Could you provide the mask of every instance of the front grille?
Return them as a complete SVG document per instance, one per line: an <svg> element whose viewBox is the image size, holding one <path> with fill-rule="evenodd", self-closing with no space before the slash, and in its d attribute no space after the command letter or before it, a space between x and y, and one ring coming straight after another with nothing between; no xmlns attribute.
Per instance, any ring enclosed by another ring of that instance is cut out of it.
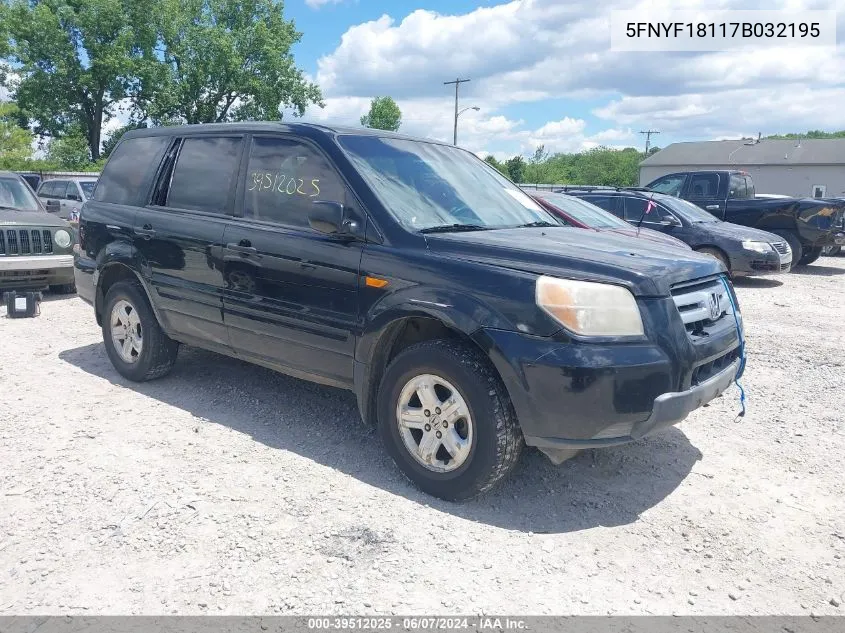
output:
<svg viewBox="0 0 845 633"><path fill-rule="evenodd" d="M727 368L731 363L740 358L740 349L737 347L720 357L702 365L694 369L691 380L691 387L697 386L711 378Z"/></svg>
<svg viewBox="0 0 845 633"><path fill-rule="evenodd" d="M722 324L728 316L733 316L731 298L721 280L719 278L706 281L678 286L672 289L672 297L689 336L705 336L713 326ZM733 318L729 323L733 324Z"/></svg>
<svg viewBox="0 0 845 633"><path fill-rule="evenodd" d="M771 244L779 254L783 255L787 254L789 249L788 245L784 242L776 242Z"/></svg>
<svg viewBox="0 0 845 633"><path fill-rule="evenodd" d="M44 255L53 253L52 231L48 229L7 229L0 231L0 255Z"/></svg>

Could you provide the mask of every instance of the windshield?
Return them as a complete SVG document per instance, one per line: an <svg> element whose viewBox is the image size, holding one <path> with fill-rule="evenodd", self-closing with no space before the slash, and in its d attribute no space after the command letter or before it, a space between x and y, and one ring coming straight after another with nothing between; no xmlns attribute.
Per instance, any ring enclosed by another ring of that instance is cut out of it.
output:
<svg viewBox="0 0 845 633"><path fill-rule="evenodd" d="M39 211L41 210L35 197L27 186L22 181L15 178L0 178L0 208L9 209L9 208L22 211Z"/></svg>
<svg viewBox="0 0 845 633"><path fill-rule="evenodd" d="M551 213L546 211L527 195L478 158L466 151L453 147L428 142L370 136L344 135L339 138L339 143L392 215L406 228L413 231L456 225L488 229L514 227L537 223L564 226Z"/></svg>
<svg viewBox="0 0 845 633"><path fill-rule="evenodd" d="M719 220L714 216L695 204L682 199L671 196L655 196L655 200L659 202L689 222L694 223L703 223L718 222Z"/></svg>
<svg viewBox="0 0 845 633"><path fill-rule="evenodd" d="M557 193L549 193L543 192L536 195L591 228L630 228L629 224L597 206L581 199Z"/></svg>
<svg viewBox="0 0 845 633"><path fill-rule="evenodd" d="M86 198L91 198L93 194L94 188L96 184L96 181L80 181L79 184Z"/></svg>

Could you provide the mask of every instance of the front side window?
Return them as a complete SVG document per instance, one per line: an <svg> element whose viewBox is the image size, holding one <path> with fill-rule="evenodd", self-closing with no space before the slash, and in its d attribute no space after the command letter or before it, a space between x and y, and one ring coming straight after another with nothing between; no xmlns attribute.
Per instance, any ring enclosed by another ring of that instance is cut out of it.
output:
<svg viewBox="0 0 845 633"><path fill-rule="evenodd" d="M662 193L670 195L677 196L681 193L686 177L685 175L680 174L678 175L671 175L660 179L651 185L650 189Z"/></svg>
<svg viewBox="0 0 845 633"><path fill-rule="evenodd" d="M244 208L244 217L296 227L304 228L309 226L308 217L315 200L330 201L346 204L346 187L336 171L322 154L300 141L270 137L254 137L251 145L246 176Z"/></svg>
<svg viewBox="0 0 845 633"><path fill-rule="evenodd" d="M137 201L146 176L148 167L164 149L170 139L166 136L149 136L122 140L109 158L99 181L99 185L96 189L94 197L97 201L118 204L131 204Z"/></svg>
<svg viewBox="0 0 845 633"><path fill-rule="evenodd" d="M392 216L408 230L415 231L458 225L488 229L516 227L539 222L555 226L562 226L552 213L544 209L529 196L475 156L456 147L430 142L364 135L343 135L338 139L342 148Z"/></svg>
<svg viewBox="0 0 845 633"><path fill-rule="evenodd" d="M91 198L95 187L96 183L95 181L80 181L79 185L86 199L87 198Z"/></svg>
<svg viewBox="0 0 845 633"><path fill-rule="evenodd" d="M169 207L218 214L226 214L230 206L230 197L236 178L240 160L242 137L209 137L185 138L174 168L165 205Z"/></svg>

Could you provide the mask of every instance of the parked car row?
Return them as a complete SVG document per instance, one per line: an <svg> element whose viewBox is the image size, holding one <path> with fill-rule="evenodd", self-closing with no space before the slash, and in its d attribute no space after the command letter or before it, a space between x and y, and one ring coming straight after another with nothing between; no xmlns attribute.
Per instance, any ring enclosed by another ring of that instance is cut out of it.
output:
<svg viewBox="0 0 845 633"><path fill-rule="evenodd" d="M168 375L183 344L218 352L300 378L347 389L356 395L361 420L376 427L397 468L425 492L449 500L467 499L491 489L511 472L525 446L536 447L557 464L581 450L629 443L675 424L723 393L745 370L744 324L731 277L788 272L795 259L791 238L753 225L780 218L779 230L796 236L800 257L827 243L826 217L839 220L840 206L776 200L770 211L741 211L730 194L719 209L705 209L680 195L689 190L689 173L674 190L566 186L555 192L524 191L475 155L452 145L375 130L274 122L177 126L129 131L119 140L92 192L76 179L39 185L39 198L24 184L41 222L62 223L63 203L81 203L73 269L78 296L91 305L112 365L124 378L141 383ZM54 224L51 235L55 244L66 224Z"/></svg>

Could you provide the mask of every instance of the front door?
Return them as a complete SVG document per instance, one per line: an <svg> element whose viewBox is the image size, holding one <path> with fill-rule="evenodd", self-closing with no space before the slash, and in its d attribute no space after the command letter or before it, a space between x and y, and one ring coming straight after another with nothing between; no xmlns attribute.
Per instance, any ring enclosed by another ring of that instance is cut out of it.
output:
<svg viewBox="0 0 845 633"><path fill-rule="evenodd" d="M308 216L315 200L341 202L354 214L356 206L345 184L324 154L318 148L297 139L274 136L254 136L251 141L240 191L242 218L227 226L224 233L223 268L226 284L224 311L232 347L246 358L274 366L295 375L339 386L351 386L355 338L358 321L358 287L362 244L325 235L309 228Z"/></svg>
<svg viewBox="0 0 845 633"><path fill-rule="evenodd" d="M224 229L231 219L237 178L244 139L240 135L222 136L209 135L176 139L166 155L153 192L151 204L139 210L134 219L135 244L142 258L142 270L156 296L154 303L158 306L166 327L186 343L195 342L206 347L228 349L228 334L223 323L222 298L224 283L222 269L219 265Z"/></svg>

